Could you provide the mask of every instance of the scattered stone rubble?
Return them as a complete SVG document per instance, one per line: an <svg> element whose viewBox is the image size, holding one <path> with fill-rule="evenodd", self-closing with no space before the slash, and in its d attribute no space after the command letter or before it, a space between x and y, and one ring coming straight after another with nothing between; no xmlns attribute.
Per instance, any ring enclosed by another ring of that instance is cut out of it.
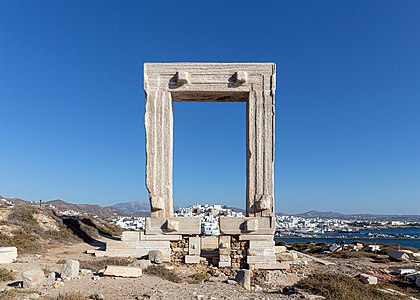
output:
<svg viewBox="0 0 420 300"><path fill-rule="evenodd" d="M388 256L393 259L399 261L408 261L409 259L409 255L404 251L392 249L388 251Z"/></svg>
<svg viewBox="0 0 420 300"><path fill-rule="evenodd" d="M41 284L44 283L45 279L45 275L43 271L40 267L35 267L22 272L21 276L22 280L22 287L25 288L30 288Z"/></svg>
<svg viewBox="0 0 420 300"><path fill-rule="evenodd" d="M359 275L360 281L366 284L375 285L378 283L378 278L372 275L362 273L362 274Z"/></svg>
<svg viewBox="0 0 420 300"><path fill-rule="evenodd" d="M17 258L17 248L15 247L0 247L0 264L10 263L14 262Z"/></svg>
<svg viewBox="0 0 420 300"><path fill-rule="evenodd" d="M61 278L66 279L72 279L77 278L77 277L79 274L79 265L80 267L79 261L75 260L67 260L62 269Z"/></svg>

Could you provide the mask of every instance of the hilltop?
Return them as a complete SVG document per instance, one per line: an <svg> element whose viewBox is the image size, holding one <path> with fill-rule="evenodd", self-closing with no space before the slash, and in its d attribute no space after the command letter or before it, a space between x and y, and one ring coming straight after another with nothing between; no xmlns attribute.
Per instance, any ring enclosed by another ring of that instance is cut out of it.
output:
<svg viewBox="0 0 420 300"><path fill-rule="evenodd" d="M46 204L50 204L60 211L76 211L82 213L94 215L102 217L109 217L117 215L121 216L128 215L124 211L112 206L108 206L104 207L96 204L78 204L70 203L59 199L57 200L53 200L45 202Z"/></svg>
<svg viewBox="0 0 420 300"><path fill-rule="evenodd" d="M25 202L21 202L12 207L8 206L0 206L0 247L4 246L6 247L13 246L17 247L19 253L44 253L51 248L64 245L69 245L75 243L86 242L90 243L102 235L117 235L121 233L121 228L109 224L104 220L86 214L82 214L76 217L62 217L56 214L56 211L48 207L41 207Z"/></svg>

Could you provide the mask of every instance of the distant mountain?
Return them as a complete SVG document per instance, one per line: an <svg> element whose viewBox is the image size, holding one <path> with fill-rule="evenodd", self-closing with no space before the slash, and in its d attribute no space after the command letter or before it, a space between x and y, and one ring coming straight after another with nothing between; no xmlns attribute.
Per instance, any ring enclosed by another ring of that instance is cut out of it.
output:
<svg viewBox="0 0 420 300"><path fill-rule="evenodd" d="M230 209L235 212L240 212L244 214L244 215L246 214L246 210L242 208L234 207L227 207Z"/></svg>
<svg viewBox="0 0 420 300"><path fill-rule="evenodd" d="M126 213L127 214L135 216L141 216L145 217L146 216L150 216L150 204L145 202L137 201L133 201L129 202L119 203L111 206L109 207L114 208Z"/></svg>
<svg viewBox="0 0 420 300"><path fill-rule="evenodd" d="M93 204L76 204L70 203L59 199L57 200L53 200L45 202L46 204L50 204L56 207L59 211L70 210L77 211L81 213L85 213L102 217L109 217L119 215L120 217L128 214L116 208L112 207L103 207L99 205Z"/></svg>

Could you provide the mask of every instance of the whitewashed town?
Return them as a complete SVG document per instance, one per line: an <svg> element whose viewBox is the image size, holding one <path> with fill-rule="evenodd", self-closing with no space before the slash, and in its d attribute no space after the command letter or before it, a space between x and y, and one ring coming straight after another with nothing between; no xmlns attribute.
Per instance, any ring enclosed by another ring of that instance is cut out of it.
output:
<svg viewBox="0 0 420 300"><path fill-rule="evenodd" d="M276 235L282 237L292 237L313 238L319 236L327 237L331 233L335 237L340 237L339 233L347 234L351 233L356 234L362 229L388 228L420 225L420 223L411 221L399 220L380 220L370 221L355 219L325 218L319 217L308 217L289 215L276 215ZM201 229L203 235L220 235L219 224L218 217L223 216L242 217L243 213L237 209L233 209L222 205L195 204L187 207L180 207L175 213L175 217L200 217ZM141 230L145 230L145 217L138 217L116 216L110 218L110 222L126 229ZM370 233L369 238L394 238L398 236L390 234L376 233ZM78 212L70 211L63 211L62 215L71 215ZM413 236L407 235L406 238L420 238L417 236Z"/></svg>

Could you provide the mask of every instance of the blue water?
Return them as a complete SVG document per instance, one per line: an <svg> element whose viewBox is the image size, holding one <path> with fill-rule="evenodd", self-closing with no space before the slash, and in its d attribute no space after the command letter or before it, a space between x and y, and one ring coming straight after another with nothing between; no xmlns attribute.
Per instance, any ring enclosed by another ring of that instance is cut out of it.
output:
<svg viewBox="0 0 420 300"><path fill-rule="evenodd" d="M302 242L322 242L330 244L341 241L342 240L346 243L351 243L355 241L360 241L372 244L397 244L416 248L420 249L420 238L408 238L402 237L407 235L420 237L420 228L389 228L385 229L378 229L360 230L359 233L337 233L324 235L320 234L317 238L308 237L291 237L293 238L287 237L276 237L275 240L278 241L283 241L287 243ZM369 237L368 233L379 234L385 234L397 236L392 238L376 238Z"/></svg>

